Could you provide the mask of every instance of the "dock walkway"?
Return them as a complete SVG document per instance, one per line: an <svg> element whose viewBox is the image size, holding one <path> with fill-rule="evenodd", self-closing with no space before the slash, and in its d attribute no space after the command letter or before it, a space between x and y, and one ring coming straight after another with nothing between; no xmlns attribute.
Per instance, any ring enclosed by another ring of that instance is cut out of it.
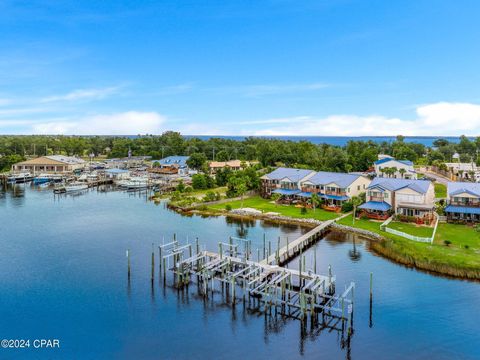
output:
<svg viewBox="0 0 480 360"><path fill-rule="evenodd" d="M261 264L271 264L276 263L279 265L284 264L288 262L294 257L311 246L311 244L317 240L325 231L327 231L329 226L335 222L335 220L328 220L298 238L289 244L287 239L287 244L282 248L278 249L277 251L261 261Z"/></svg>

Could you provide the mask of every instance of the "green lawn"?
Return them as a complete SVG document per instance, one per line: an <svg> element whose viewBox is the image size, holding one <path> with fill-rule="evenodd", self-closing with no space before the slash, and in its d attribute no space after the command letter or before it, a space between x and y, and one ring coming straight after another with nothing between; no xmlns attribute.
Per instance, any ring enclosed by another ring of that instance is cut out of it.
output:
<svg viewBox="0 0 480 360"><path fill-rule="evenodd" d="M333 212L329 212L322 209L308 209L306 214L301 214L301 209L291 205L276 205L269 199L265 199L259 196L253 196L255 197L245 198L243 202L243 208L253 208L265 212L275 212L285 216L296 218L311 218L323 221L337 218L339 214ZM211 210L221 211L226 209L227 204L231 206L232 209L237 209L242 207L241 200L237 200L226 203L211 205L207 208Z"/></svg>
<svg viewBox="0 0 480 360"><path fill-rule="evenodd" d="M439 183L435 183L434 185L435 193L435 197L438 198L446 198L447 196L447 189L446 185Z"/></svg>
<svg viewBox="0 0 480 360"><path fill-rule="evenodd" d="M350 226L378 233L381 235L385 235L385 232L380 231L380 226L382 222L378 222L370 220L364 219L355 219L355 223L353 225L353 220L352 215L350 215L338 221L337 222L342 225Z"/></svg>
<svg viewBox="0 0 480 360"><path fill-rule="evenodd" d="M443 271L445 268L447 273L451 268L455 269L459 269L457 273L454 269L452 274L456 273L463 277L462 269L477 271L478 272L480 268L480 233L476 232L473 228L463 225L441 223L439 224L433 244L417 242L381 231L379 222L368 220L356 220L354 225L352 225L352 215L338 221L339 224L355 227L371 231L377 233L390 240L385 245L389 254L393 254L393 259L397 255L407 259L411 259L417 264L430 264L427 268L435 269L437 271ZM415 225L391 223L393 227L400 230L401 225L405 231L407 226L412 227ZM452 243L447 247L443 241L448 239ZM419 231L419 227L413 231Z"/></svg>
<svg viewBox="0 0 480 360"><path fill-rule="evenodd" d="M433 227L422 226L418 226L412 223L408 223L395 221L393 221L389 223L387 227L415 236L428 238L432 236L433 234Z"/></svg>
<svg viewBox="0 0 480 360"><path fill-rule="evenodd" d="M465 246L467 246L469 250L476 251L479 253L478 255L480 258L480 233L476 231L473 227L465 226L467 225L456 224L440 223L438 227L434 242L436 244L445 246L443 241L448 240L452 243L448 247L455 248L466 249Z"/></svg>

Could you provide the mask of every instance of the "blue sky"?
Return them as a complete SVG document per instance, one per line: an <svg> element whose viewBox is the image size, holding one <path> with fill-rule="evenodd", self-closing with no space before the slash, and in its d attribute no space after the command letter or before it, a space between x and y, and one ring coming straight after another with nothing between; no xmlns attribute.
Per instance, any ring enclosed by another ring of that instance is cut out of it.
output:
<svg viewBox="0 0 480 360"><path fill-rule="evenodd" d="M187 134L249 135L438 135L480 134L480 21L480 1L425 0L379 1L350 0L132 1L4 1L0 2L0 133L129 134L160 133L166 130L177 130Z"/></svg>

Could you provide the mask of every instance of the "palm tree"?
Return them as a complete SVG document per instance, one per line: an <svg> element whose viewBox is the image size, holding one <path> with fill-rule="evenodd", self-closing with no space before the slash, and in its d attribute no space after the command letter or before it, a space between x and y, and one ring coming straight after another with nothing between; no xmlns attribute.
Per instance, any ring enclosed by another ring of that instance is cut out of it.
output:
<svg viewBox="0 0 480 360"><path fill-rule="evenodd" d="M396 177L394 176L398 170L397 167L393 167L392 166L391 171L392 176Z"/></svg>
<svg viewBox="0 0 480 360"><path fill-rule="evenodd" d="M313 193L311 196L311 201L314 209L314 213L316 211L316 207L320 204L320 199L317 193Z"/></svg>
<svg viewBox="0 0 480 360"><path fill-rule="evenodd" d="M362 200L361 198L357 196L353 196L351 199L351 201L353 205L353 224L355 223L356 211L358 206L362 204Z"/></svg>
<svg viewBox="0 0 480 360"><path fill-rule="evenodd" d="M399 172L401 174L402 180L404 177L405 172L406 174L406 169L402 168L401 169L400 167Z"/></svg>

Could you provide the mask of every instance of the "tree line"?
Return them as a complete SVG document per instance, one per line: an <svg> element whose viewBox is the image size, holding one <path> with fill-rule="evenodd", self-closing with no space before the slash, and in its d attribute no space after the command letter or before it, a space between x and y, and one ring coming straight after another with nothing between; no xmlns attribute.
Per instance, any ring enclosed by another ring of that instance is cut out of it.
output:
<svg viewBox="0 0 480 360"><path fill-rule="evenodd" d="M380 153L390 155L398 159L410 160L418 164L437 164L452 161L458 153L458 160L465 162L473 161L479 164L480 136L472 140L465 136L461 136L458 142L451 142L441 138L434 141L431 148L419 143L406 142L403 136L399 136L392 142L382 142L350 140L344 147L327 144L316 144L306 141L290 141L271 138L248 137L241 141L224 138L203 139L196 137L184 137L180 133L170 131L160 135L150 135L131 137L105 136L0 136L0 169L8 170L12 164L28 157L56 154L87 157L91 154L111 158L126 157L129 152L134 156L151 156L154 160L173 155L189 155L203 163L209 160L223 161L238 159L247 161L256 160L263 166L275 166L279 165L309 168L316 170L348 172L353 171L365 171L370 167Z"/></svg>

